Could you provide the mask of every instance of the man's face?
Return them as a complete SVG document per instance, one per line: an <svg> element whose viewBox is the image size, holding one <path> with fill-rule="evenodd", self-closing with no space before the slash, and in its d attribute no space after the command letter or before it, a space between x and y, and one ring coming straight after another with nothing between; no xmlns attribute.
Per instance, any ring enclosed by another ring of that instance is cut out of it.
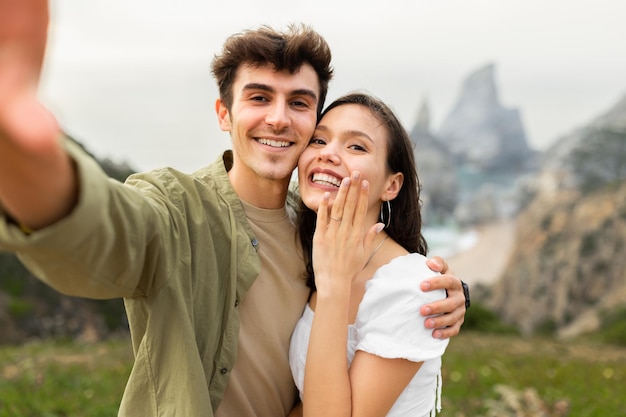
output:
<svg viewBox="0 0 626 417"><path fill-rule="evenodd" d="M243 64L239 69L232 89L233 103L229 112L218 100L217 110L221 129L230 132L233 144L234 162L231 172L248 181L263 179L289 181L300 155L309 142L315 128L320 87L316 71L308 64L304 64L294 75L286 71L277 72L270 66L255 67Z"/></svg>

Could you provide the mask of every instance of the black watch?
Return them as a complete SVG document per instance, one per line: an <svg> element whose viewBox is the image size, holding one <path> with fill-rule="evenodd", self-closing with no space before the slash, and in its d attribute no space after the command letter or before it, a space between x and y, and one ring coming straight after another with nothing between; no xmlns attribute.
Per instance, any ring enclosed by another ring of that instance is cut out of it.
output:
<svg viewBox="0 0 626 417"><path fill-rule="evenodd" d="M465 306L467 310L469 308L471 304L470 299L470 293L468 284L463 281L461 281L462 286L464 295L465 297Z"/></svg>

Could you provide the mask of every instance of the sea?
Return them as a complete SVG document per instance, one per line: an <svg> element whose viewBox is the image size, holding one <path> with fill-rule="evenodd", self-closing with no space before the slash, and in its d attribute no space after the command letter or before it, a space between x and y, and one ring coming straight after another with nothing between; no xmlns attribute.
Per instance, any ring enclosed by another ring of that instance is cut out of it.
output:
<svg viewBox="0 0 626 417"><path fill-rule="evenodd" d="M439 256L445 259L450 257L458 253L468 250L477 244L479 239L479 234L477 230L470 228L469 229L454 225L442 225L438 226L430 226L424 227L422 231L428 245L428 256Z"/></svg>

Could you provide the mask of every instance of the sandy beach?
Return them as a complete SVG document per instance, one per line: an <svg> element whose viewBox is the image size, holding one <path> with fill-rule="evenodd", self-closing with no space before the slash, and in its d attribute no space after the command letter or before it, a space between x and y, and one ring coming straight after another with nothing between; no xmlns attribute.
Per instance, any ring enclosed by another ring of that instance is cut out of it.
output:
<svg viewBox="0 0 626 417"><path fill-rule="evenodd" d="M446 258L449 265L456 275L469 284L490 284L498 280L505 267L513 248L515 229L515 220L504 220L476 227L477 238L475 244L469 248Z"/></svg>

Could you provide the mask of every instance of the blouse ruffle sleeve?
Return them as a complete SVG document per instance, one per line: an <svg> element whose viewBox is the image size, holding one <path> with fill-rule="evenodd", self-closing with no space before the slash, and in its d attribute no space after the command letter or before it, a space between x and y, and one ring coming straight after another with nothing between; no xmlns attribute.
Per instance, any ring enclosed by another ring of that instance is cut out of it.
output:
<svg viewBox="0 0 626 417"><path fill-rule="evenodd" d="M359 340L356 349L386 358L401 358L416 362L421 362L442 356L448 343L448 339L436 339L432 337L432 329L425 328L425 319L419 311L423 304L446 298L445 290L436 290L428 292L421 291L420 286L421 281L436 275L426 264L424 256L415 253L396 258L379 269L366 285L366 291L358 310L355 325Z"/></svg>

